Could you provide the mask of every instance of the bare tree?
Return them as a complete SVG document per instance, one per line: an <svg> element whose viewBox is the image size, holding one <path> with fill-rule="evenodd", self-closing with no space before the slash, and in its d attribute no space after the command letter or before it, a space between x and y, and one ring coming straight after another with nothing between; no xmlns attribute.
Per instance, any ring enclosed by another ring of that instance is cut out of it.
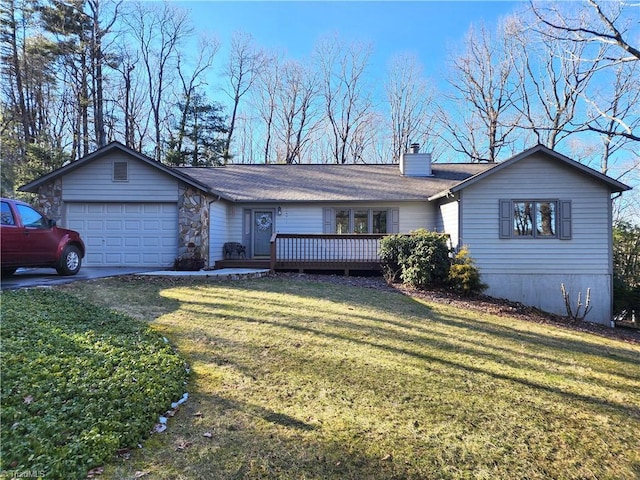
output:
<svg viewBox="0 0 640 480"><path fill-rule="evenodd" d="M121 81L119 95L115 98L115 102L119 107L122 113L124 142L127 147L135 148L135 124L137 116L135 115L136 109L136 100L138 88L137 76L134 75L134 71L139 61L139 54L122 45L120 51L115 54L114 69L118 71L121 77Z"/></svg>
<svg viewBox="0 0 640 480"><path fill-rule="evenodd" d="M100 0L88 0L89 14L91 29L91 34L89 42L93 84L92 92L93 96L94 124L96 143L99 148L106 145L105 117L104 104L104 83L103 70L105 62L105 52L103 43L106 35L110 33L119 15L119 9L121 2L115 3L109 19L103 23L104 10L103 5Z"/></svg>
<svg viewBox="0 0 640 480"><path fill-rule="evenodd" d="M580 126L582 131L589 131L598 133L602 141L602 148L600 169L605 175L609 172L611 160L618 151L622 150L636 141L625 134L629 131L638 131L640 127L640 62L629 62L619 64L612 68L613 77L605 83L606 88L595 89L583 98L589 106L586 122ZM638 168L640 159L636 154L636 162L629 168ZM625 119L624 124L618 119ZM624 175L624 171L619 175Z"/></svg>
<svg viewBox="0 0 640 480"><path fill-rule="evenodd" d="M266 165L271 161L275 131L274 125L276 116L277 100L278 93L281 88L281 80L280 75L279 60L276 55L265 56L265 65L258 77L259 84L255 90L254 103L261 121L264 125L264 135L263 160Z"/></svg>
<svg viewBox="0 0 640 480"><path fill-rule="evenodd" d="M229 126L223 156L225 163L232 157L230 151L239 105L241 100L249 91L258 78L260 73L266 65L267 58L263 52L255 46L252 36L245 33L236 33L233 37L231 43L231 48L228 62L224 72L229 84L224 90L227 95L231 98L232 102L231 114L229 120Z"/></svg>
<svg viewBox="0 0 640 480"><path fill-rule="evenodd" d="M640 30L640 18L637 5L624 1L608 2L593 0L585 0L577 4L530 2L530 8L537 22L545 28L537 28L546 38L559 39L565 43L578 45L586 52L578 60L587 65L594 64L598 58L598 67L590 87L581 93L586 118L580 122L575 122L576 131L598 135L601 140L600 152L597 156L601 171L620 179L631 185L636 185L640 180L640 157L637 146L640 141L640 70L640 50L636 44ZM639 201L637 188L614 203L615 218L637 218Z"/></svg>
<svg viewBox="0 0 640 480"><path fill-rule="evenodd" d="M598 2L594 0L586 0L586 4L590 7L595 15L593 21L585 24L581 14L574 16L567 16L566 12L558 10L558 4L547 2L531 2L531 8L538 19L547 26L551 28L551 35L556 38L582 43L600 43L617 47L624 52L608 59L615 63L640 60L640 48L634 44L627 38L629 23L624 21L624 12L626 8L631 9L631 16L635 15L637 22L637 5L621 1L615 2Z"/></svg>
<svg viewBox="0 0 640 480"><path fill-rule="evenodd" d="M415 55L401 54L392 58L389 67L389 77L385 86L386 96L390 109L390 121L392 145L392 151L391 158L397 161L402 153L407 151L411 143L418 142L424 145L428 142L432 132L434 116L432 111L434 99L434 91L429 85L424 75L423 69Z"/></svg>
<svg viewBox="0 0 640 480"><path fill-rule="evenodd" d="M154 138L154 158L159 161L162 157L162 123L164 119L163 110L166 100L165 96L170 85L170 80L176 66L180 44L192 31L188 24L186 13L165 2L160 10L144 4L136 4L133 15L125 17L132 34L137 41L147 84L147 90L153 122Z"/></svg>
<svg viewBox="0 0 640 480"><path fill-rule="evenodd" d="M352 139L349 145L349 149L348 154L353 163L372 163L371 158L371 151L374 149L376 137L380 132L375 126L385 124L379 113L370 109L363 117L353 130L352 135Z"/></svg>
<svg viewBox="0 0 640 480"><path fill-rule="evenodd" d="M281 78L277 95L276 115L277 123L276 131L280 142L280 157L288 164L301 162L303 148L309 142L311 133L317 125L317 114L314 108L314 101L317 94L318 83L313 72L299 62L289 61L280 65Z"/></svg>
<svg viewBox="0 0 640 480"><path fill-rule="evenodd" d="M514 103L522 114L520 126L533 133L537 143L542 144L552 149L556 148L559 142L581 128L578 110L581 98L587 90L597 71L604 53L602 49L598 51L591 62L585 62L586 45L582 43L570 42L550 36L544 32L545 26L530 28L518 18L514 17L507 25L506 32L514 53L515 72L517 76L520 93L519 101Z"/></svg>
<svg viewBox="0 0 640 480"><path fill-rule="evenodd" d="M512 58L501 39L495 38L483 26L478 30L471 28L465 40L465 52L453 60L451 75L447 80L454 92L450 99L457 105L460 118L452 117L450 113L441 110L440 116L451 138L446 140L453 149L468 156L473 161L486 160L490 162L496 162L502 149L510 145L518 120L514 106L516 91L512 83L512 76L514 69Z"/></svg>
<svg viewBox="0 0 640 480"><path fill-rule="evenodd" d="M236 125L236 136L234 141L237 146L238 156L234 158L234 163L245 164L249 164L256 163L256 159L261 157L264 154L258 150L259 146L259 142L262 136L258 129L260 125L260 119L255 116L255 112L252 112L251 116L238 115Z"/></svg>
<svg viewBox="0 0 640 480"><path fill-rule="evenodd" d="M586 0L581 4L585 6L574 15L566 9L564 5L535 2L531 2L531 9L538 21L546 27L542 33L548 37L590 47L597 46L599 52L607 52L600 55L598 71L615 68L620 64L628 63L637 64L640 60L640 48L630 40L637 34L640 21L636 6L623 1L613 2L598 2L594 0ZM619 109L620 113L624 112L625 116L620 115L612 116L611 106L605 103L601 105L586 92L583 96L592 109L599 112L615 129L608 132L602 132L602 122L588 124L588 128L595 132L603 134L607 133L635 141L640 141L637 122L633 127L629 124L637 116L629 116L631 112L625 108ZM592 63L597 54L592 53L588 56L583 56L579 60ZM627 71L623 69L617 71L617 75ZM590 11L591 15L585 15Z"/></svg>
<svg viewBox="0 0 640 480"><path fill-rule="evenodd" d="M30 113L27 109L27 103L25 97L24 72L25 46L25 33L31 12L23 5L18 9L15 0L2 0L0 15L2 30L1 38L2 44L2 55L3 67L2 72L5 87L10 87L6 97L11 99L11 106L15 111L21 125L24 144L20 150L24 153L25 145L31 143L32 136L31 119Z"/></svg>
<svg viewBox="0 0 640 480"><path fill-rule="evenodd" d="M337 37L323 39L316 47L314 54L319 70L322 94L329 127L332 161L339 164L343 164L354 159L349 156L354 133L361 123L365 122L372 108L371 92L367 89L366 78L367 68L372 49L371 45L353 43L345 46Z"/></svg>
<svg viewBox="0 0 640 480"><path fill-rule="evenodd" d="M90 116L92 99L91 95L92 53L89 47L92 29L90 17L83 10L84 6L83 2L64 2L60 0L51 0L50 3L41 4L37 9L39 14L39 22L43 32L38 35L40 52L54 53L60 63L60 71L56 72L57 77L64 76L72 78L72 82L64 87L73 90L75 97L73 101L76 118L72 120L73 132L72 158L76 158L89 152L94 136L90 130L91 120Z"/></svg>

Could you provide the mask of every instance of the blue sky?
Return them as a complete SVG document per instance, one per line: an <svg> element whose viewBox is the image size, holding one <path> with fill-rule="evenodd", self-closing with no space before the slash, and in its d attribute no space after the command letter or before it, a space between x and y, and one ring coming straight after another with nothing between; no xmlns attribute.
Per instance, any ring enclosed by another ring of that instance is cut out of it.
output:
<svg viewBox="0 0 640 480"><path fill-rule="evenodd" d="M287 57L301 59L308 57L314 45L322 36L336 33L347 41L371 42L373 46L372 67L377 78L383 79L382 71L393 54L404 52L415 52L422 61L428 76L435 77L443 73L448 50L460 46L464 36L471 24L483 22L492 27L502 16L512 13L523 2L503 1L427 1L396 2L386 1L283 1L207 1L185 2L181 1L174 4L188 10L197 31L205 31L215 34L224 46L228 45L231 35L238 30L250 33L261 47L287 52Z"/></svg>

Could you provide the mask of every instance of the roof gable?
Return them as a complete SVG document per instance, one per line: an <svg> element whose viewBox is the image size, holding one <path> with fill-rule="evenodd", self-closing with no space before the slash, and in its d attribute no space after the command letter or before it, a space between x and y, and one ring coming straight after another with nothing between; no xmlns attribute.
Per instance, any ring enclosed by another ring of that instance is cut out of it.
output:
<svg viewBox="0 0 640 480"><path fill-rule="evenodd" d="M430 201L455 193L482 180L488 176L498 172L534 155L540 153L574 169L578 173L586 175L609 186L612 192L620 192L630 190L630 187L610 177L565 156L540 144L502 162L494 165L484 171L470 177L462 181L450 188L437 193L429 198Z"/></svg>
<svg viewBox="0 0 640 480"><path fill-rule="evenodd" d="M208 187L197 180L159 162L147 156L129 148L119 142L114 141L90 154L83 157L49 173L19 188L20 191L36 193L39 187L54 180L78 169L96 160L111 154L116 151L119 151L130 157L146 164L166 174L203 191L208 191Z"/></svg>

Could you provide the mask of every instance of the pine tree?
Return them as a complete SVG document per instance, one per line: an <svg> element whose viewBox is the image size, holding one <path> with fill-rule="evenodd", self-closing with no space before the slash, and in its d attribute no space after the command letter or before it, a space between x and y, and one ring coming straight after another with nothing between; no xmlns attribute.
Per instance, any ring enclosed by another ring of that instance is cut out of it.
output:
<svg viewBox="0 0 640 480"><path fill-rule="evenodd" d="M181 121L167 143L168 151L166 158L166 163L176 166L211 166L223 164L223 154L225 142L224 134L228 131L222 112L222 107L214 102L209 103L204 95L196 93L177 104L180 114Z"/></svg>

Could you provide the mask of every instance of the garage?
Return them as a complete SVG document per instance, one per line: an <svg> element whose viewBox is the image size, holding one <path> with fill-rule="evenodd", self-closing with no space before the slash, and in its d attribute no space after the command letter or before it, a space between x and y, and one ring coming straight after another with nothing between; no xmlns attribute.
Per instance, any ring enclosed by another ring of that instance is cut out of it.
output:
<svg viewBox="0 0 640 480"><path fill-rule="evenodd" d="M120 266L165 267L172 266L178 252L178 220L177 205L173 203L137 203L129 202L117 203L113 202L99 203L69 202L66 206L66 226L80 232L86 246L86 255L83 262L84 266Z"/></svg>

